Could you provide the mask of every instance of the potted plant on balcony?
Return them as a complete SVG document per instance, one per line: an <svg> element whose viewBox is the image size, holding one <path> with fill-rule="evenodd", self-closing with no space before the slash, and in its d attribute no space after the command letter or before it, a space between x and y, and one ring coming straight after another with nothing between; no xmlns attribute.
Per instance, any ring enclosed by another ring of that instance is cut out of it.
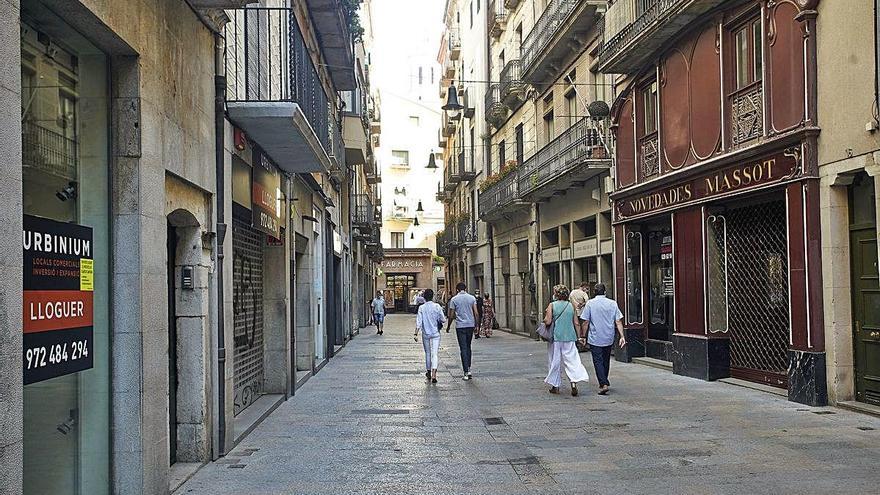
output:
<svg viewBox="0 0 880 495"><path fill-rule="evenodd" d="M478 191L483 192L492 186L498 183L517 169L519 165L517 161L512 159L506 161L499 171L489 176L483 181L481 183Z"/></svg>

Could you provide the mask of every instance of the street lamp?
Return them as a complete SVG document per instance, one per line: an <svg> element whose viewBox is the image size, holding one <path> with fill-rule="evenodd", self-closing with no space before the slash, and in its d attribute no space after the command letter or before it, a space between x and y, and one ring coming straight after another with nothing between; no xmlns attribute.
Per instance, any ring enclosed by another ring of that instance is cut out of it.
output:
<svg viewBox="0 0 880 495"><path fill-rule="evenodd" d="M417 216L413 218L413 226L419 226L420 224Z"/></svg>
<svg viewBox="0 0 880 495"><path fill-rule="evenodd" d="M459 101L457 88L455 86L453 82L449 87L446 104L440 108L448 113L451 118L456 119L464 108Z"/></svg>
<svg viewBox="0 0 880 495"><path fill-rule="evenodd" d="M424 211L423 208L422 202L423 201L419 200L417 206L416 212L418 212L420 213Z"/></svg>
<svg viewBox="0 0 880 495"><path fill-rule="evenodd" d="M433 170L438 168L436 163L435 154L436 153L431 152L430 154L428 163L426 167L427 169L431 169Z"/></svg>

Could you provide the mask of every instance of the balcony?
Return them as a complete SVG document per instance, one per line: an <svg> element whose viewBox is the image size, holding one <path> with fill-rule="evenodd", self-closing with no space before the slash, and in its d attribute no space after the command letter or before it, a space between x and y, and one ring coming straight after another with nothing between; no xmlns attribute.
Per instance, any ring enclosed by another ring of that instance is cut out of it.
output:
<svg viewBox="0 0 880 495"><path fill-rule="evenodd" d="M598 70L604 73L633 73L653 58L656 52L669 41L703 14L722 4L725 0L622 0L611 5L606 13L605 40L598 54Z"/></svg>
<svg viewBox="0 0 880 495"><path fill-rule="evenodd" d="M443 136L450 137L454 134L456 126L456 120L451 118L445 111L441 118L441 131Z"/></svg>
<svg viewBox="0 0 880 495"><path fill-rule="evenodd" d="M491 221L499 218L504 214L513 210L520 205L518 188L519 182L519 173L514 169L489 186L481 189L478 201L480 218L485 221Z"/></svg>
<svg viewBox="0 0 880 495"><path fill-rule="evenodd" d="M522 67L520 59L514 59L507 62L501 72L500 96L503 103L512 111L519 107L526 99L527 84L522 80L521 69Z"/></svg>
<svg viewBox="0 0 880 495"><path fill-rule="evenodd" d="M258 143L280 168L289 173L330 172L335 168L330 156L334 149L328 98L304 41L292 10L285 8L247 8L227 11L230 21L223 30L226 41L227 111L230 120Z"/></svg>
<svg viewBox="0 0 880 495"><path fill-rule="evenodd" d="M77 180L77 141L29 121L23 121L22 126L22 164L24 168L32 168L70 181Z"/></svg>
<svg viewBox="0 0 880 495"><path fill-rule="evenodd" d="M496 128L500 128L507 119L507 109L502 100L501 93L501 85L497 83L493 83L488 86L485 97L485 117L487 122Z"/></svg>
<svg viewBox="0 0 880 495"><path fill-rule="evenodd" d="M461 218L460 218L455 226L456 240L459 245L475 245L478 241L478 234L476 222L471 218L470 214L466 214Z"/></svg>
<svg viewBox="0 0 880 495"><path fill-rule="evenodd" d="M477 175L475 163L475 158L472 150L468 149L459 152L457 159L458 169L458 176L460 181L465 181L469 182L475 179Z"/></svg>
<svg viewBox="0 0 880 495"><path fill-rule="evenodd" d="M453 230L451 226L447 226L444 230L437 234L436 239L436 254L441 257L448 258L451 253L452 234Z"/></svg>
<svg viewBox="0 0 880 495"><path fill-rule="evenodd" d="M448 55L450 60L456 61L460 58L461 48L461 41L459 35L459 31L456 27L447 31Z"/></svg>
<svg viewBox="0 0 880 495"><path fill-rule="evenodd" d="M369 195L361 193L362 194L355 194L355 204L356 206L353 221L354 226L357 228L361 236L370 233L377 228L376 209L371 200Z"/></svg>
<svg viewBox="0 0 880 495"><path fill-rule="evenodd" d="M493 38L499 38L505 29L507 20L507 11L504 4L501 0L496 0L489 4L490 6L488 13L489 33Z"/></svg>
<svg viewBox="0 0 880 495"><path fill-rule="evenodd" d="M334 85L337 90L351 90L357 87L354 68L355 62L352 37L349 28L349 21L341 0L305 0L307 8L320 45L320 49Z"/></svg>
<svg viewBox="0 0 880 495"><path fill-rule="evenodd" d="M524 162L519 171L519 193L522 200L529 202L539 202L577 186L594 177L610 170L611 164L608 134L600 129L590 117L584 117Z"/></svg>
<svg viewBox="0 0 880 495"><path fill-rule="evenodd" d="M438 129L438 146L441 148L446 148L447 138L443 133L443 129Z"/></svg>
<svg viewBox="0 0 880 495"><path fill-rule="evenodd" d="M454 159L450 158L445 169L445 188L447 192L452 192L462 180L462 177L458 157Z"/></svg>
<svg viewBox="0 0 880 495"><path fill-rule="evenodd" d="M442 74L443 78L450 80L454 80L456 70L454 61L448 58L442 64L443 69Z"/></svg>
<svg viewBox="0 0 880 495"><path fill-rule="evenodd" d="M445 187L439 182L437 188L436 196L435 196L437 201L444 202L448 201L451 195L447 193Z"/></svg>
<svg viewBox="0 0 880 495"><path fill-rule="evenodd" d="M527 82L538 82L555 79L555 73L567 57L578 51L571 43L582 44L586 42L586 34L600 16L598 8L604 8L607 2L603 0L551 0L521 45L523 79Z"/></svg>

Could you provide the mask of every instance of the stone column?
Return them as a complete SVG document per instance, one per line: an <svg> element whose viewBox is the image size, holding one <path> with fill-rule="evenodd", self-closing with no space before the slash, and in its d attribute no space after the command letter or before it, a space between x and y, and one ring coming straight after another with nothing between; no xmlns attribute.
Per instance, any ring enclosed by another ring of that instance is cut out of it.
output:
<svg viewBox="0 0 880 495"><path fill-rule="evenodd" d="M0 438L0 491L5 495L17 495L22 493L22 459L23 455L22 416L23 397L22 374L22 251L21 239L22 219L22 175L20 51L19 0L0 1L0 68L0 137L0 146L4 159L0 165L0 252L5 253L0 259L0 276L4 282L0 286L0 431L4 432Z"/></svg>
<svg viewBox="0 0 880 495"><path fill-rule="evenodd" d="M263 248L263 301L264 355L264 389L266 393L289 395L291 388L291 360L290 345L291 339L289 297L290 275L289 250L286 244L279 246L267 246Z"/></svg>

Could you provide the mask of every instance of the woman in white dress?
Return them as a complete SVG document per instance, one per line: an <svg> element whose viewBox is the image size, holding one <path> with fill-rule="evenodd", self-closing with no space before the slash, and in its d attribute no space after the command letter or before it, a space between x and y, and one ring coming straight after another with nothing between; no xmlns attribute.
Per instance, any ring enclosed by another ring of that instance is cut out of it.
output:
<svg viewBox="0 0 880 495"><path fill-rule="evenodd" d="M556 285L553 290L555 300L549 304L545 311L544 324L549 327L553 324L553 339L548 346L548 354L549 368L545 383L551 386L550 393L558 394L563 368L571 384L571 396L578 396L577 382L588 381L589 377L586 370L581 361L576 345L579 335L580 327L575 309L569 301L569 289L564 285Z"/></svg>

